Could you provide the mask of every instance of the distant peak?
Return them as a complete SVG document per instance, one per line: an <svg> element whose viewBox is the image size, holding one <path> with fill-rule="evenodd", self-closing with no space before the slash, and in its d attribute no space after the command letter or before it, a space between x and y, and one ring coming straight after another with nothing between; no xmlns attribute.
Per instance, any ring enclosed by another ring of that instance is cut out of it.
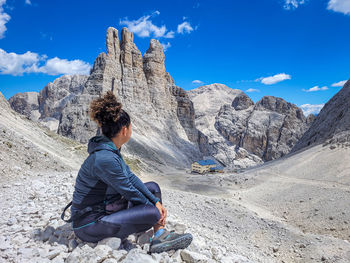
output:
<svg viewBox="0 0 350 263"><path fill-rule="evenodd" d="M194 89L188 91L188 92L193 93L199 93L197 94L208 92L225 92L238 94L243 93L242 91L237 89L233 89L224 84L218 83L211 83L213 84L204 85Z"/></svg>
<svg viewBox="0 0 350 263"><path fill-rule="evenodd" d="M123 27L121 33L121 41L120 46L122 50L126 45L131 44L132 44L134 40L133 33L128 30L128 29L129 28Z"/></svg>
<svg viewBox="0 0 350 263"><path fill-rule="evenodd" d="M248 97L245 93L241 93L243 94L240 94L236 97L235 98L232 103L232 107L236 110L244 110L249 108L249 107L254 105L254 102L250 99L249 95Z"/></svg>

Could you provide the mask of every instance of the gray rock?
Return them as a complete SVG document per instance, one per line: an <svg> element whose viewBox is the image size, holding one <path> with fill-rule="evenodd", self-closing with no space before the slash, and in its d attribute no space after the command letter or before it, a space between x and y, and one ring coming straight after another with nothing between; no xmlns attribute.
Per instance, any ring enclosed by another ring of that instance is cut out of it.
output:
<svg viewBox="0 0 350 263"><path fill-rule="evenodd" d="M112 255L112 257L120 262L123 258L125 258L128 253L126 250L113 250Z"/></svg>
<svg viewBox="0 0 350 263"><path fill-rule="evenodd" d="M185 249L181 251L181 256L182 260L186 262L187 263L205 263L210 262L210 259L206 256L202 254L192 251ZM216 262L214 261L213 261L211 262Z"/></svg>
<svg viewBox="0 0 350 263"><path fill-rule="evenodd" d="M52 226L48 226L41 234L41 240L44 242L48 241L51 236L53 236L53 234L55 230Z"/></svg>
<svg viewBox="0 0 350 263"><path fill-rule="evenodd" d="M72 239L68 241L68 247L69 251L73 251L78 245L78 241L77 243L76 239Z"/></svg>
<svg viewBox="0 0 350 263"><path fill-rule="evenodd" d="M114 250L119 248L121 243L121 239L114 237L110 238L106 238L98 242L98 245L106 245L110 247L110 248Z"/></svg>
<svg viewBox="0 0 350 263"><path fill-rule="evenodd" d="M146 253L142 250L138 248L135 248L131 250L130 251L127 255L121 262L124 263L132 263L136 262L151 263L155 263L160 261L156 261L151 255L145 254Z"/></svg>
<svg viewBox="0 0 350 263"><path fill-rule="evenodd" d="M231 252L230 252L226 254L228 255L223 256L220 260L221 263L252 263L254 262L250 260L243 256L235 254Z"/></svg>
<svg viewBox="0 0 350 263"><path fill-rule="evenodd" d="M89 245L85 245L80 248L78 246L68 257L66 261L67 263L90 262L101 262L106 259L111 255L112 255L112 250L109 246L103 245L97 245L95 248L91 248Z"/></svg>
<svg viewBox="0 0 350 263"><path fill-rule="evenodd" d="M169 255L169 252L163 252L161 253L152 253L151 255L153 259L157 262L162 262L166 263L167 262L172 262L170 261L171 259ZM180 261L181 263L181 260Z"/></svg>
<svg viewBox="0 0 350 263"><path fill-rule="evenodd" d="M142 234L137 238L137 242L138 244L143 245L151 242L149 241L150 239L153 235L153 229L150 231L148 231Z"/></svg>
<svg viewBox="0 0 350 263"><path fill-rule="evenodd" d="M103 263L115 263L120 262L116 259L112 258L109 258L105 260L104 259Z"/></svg>

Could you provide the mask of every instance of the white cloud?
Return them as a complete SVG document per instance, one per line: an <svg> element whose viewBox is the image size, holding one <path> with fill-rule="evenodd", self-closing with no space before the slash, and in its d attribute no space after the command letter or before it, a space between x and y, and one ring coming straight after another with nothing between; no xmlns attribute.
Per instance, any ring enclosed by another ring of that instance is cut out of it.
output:
<svg viewBox="0 0 350 263"><path fill-rule="evenodd" d="M91 65L83 61L79 60L73 60L61 59L56 57L48 60L46 55L40 55L36 53L28 51L24 54L8 53L2 49L0 49L0 74L6 74L16 76L22 75L25 73L42 73L50 75L71 74L89 74L90 69Z"/></svg>
<svg viewBox="0 0 350 263"><path fill-rule="evenodd" d="M89 74L91 67L91 65L83 61L79 60L78 59L69 61L70 60L65 59L61 59L57 57L56 57L46 61L45 65L41 67L39 67L37 72L44 73L50 75L71 74Z"/></svg>
<svg viewBox="0 0 350 263"><path fill-rule="evenodd" d="M122 25L126 25L130 31L140 37L148 37L152 36L156 38L174 38L175 31L168 31L165 25L163 25L159 27L153 24L153 23L150 19L151 17L155 15L159 15L161 13L158 11L154 11L151 15L143 16L140 18L136 20L128 20L126 17L125 19L120 21L119 24Z"/></svg>
<svg viewBox="0 0 350 263"><path fill-rule="evenodd" d="M255 80L257 82L261 81L260 82L266 85L270 85L286 80L291 79L291 76L287 74L283 73L282 73L267 77L262 77Z"/></svg>
<svg viewBox="0 0 350 263"><path fill-rule="evenodd" d="M329 10L333 10L333 11L342 13L348 15L350 15L350 1L348 0L330 0L328 3L327 9Z"/></svg>
<svg viewBox="0 0 350 263"><path fill-rule="evenodd" d="M9 22L10 18L11 18L8 14L4 12L3 6L6 2L6 0L0 0L0 39L4 38L4 34L7 29L6 27L6 23Z"/></svg>
<svg viewBox="0 0 350 263"><path fill-rule="evenodd" d="M318 114L321 110L323 108L324 104L304 104L299 107L303 110L305 116L308 116L310 114Z"/></svg>
<svg viewBox="0 0 350 263"><path fill-rule="evenodd" d="M186 21L182 23L177 26L177 33L183 34L186 33L191 33L189 32L193 31L193 29L189 22Z"/></svg>
<svg viewBox="0 0 350 263"><path fill-rule="evenodd" d="M250 88L245 91L250 93L253 92L261 92L259 91L261 90Z"/></svg>
<svg viewBox="0 0 350 263"><path fill-rule="evenodd" d="M32 5L31 0L25 0L25 4L30 5Z"/></svg>
<svg viewBox="0 0 350 263"><path fill-rule="evenodd" d="M169 41L168 43L164 44L166 43L161 43L161 44L163 47L164 53L170 46L171 48L171 45Z"/></svg>
<svg viewBox="0 0 350 263"><path fill-rule="evenodd" d="M284 4L284 8L288 10L295 9L299 7L299 5L301 5L305 3L305 0L285 0Z"/></svg>
<svg viewBox="0 0 350 263"><path fill-rule="evenodd" d="M203 84L204 82L200 80L194 80L193 79L192 84Z"/></svg>
<svg viewBox="0 0 350 263"><path fill-rule="evenodd" d="M319 86L315 86L311 88L306 90L304 88L303 91L308 92L312 92L319 91L328 90L328 87L326 86L321 87L321 89Z"/></svg>
<svg viewBox="0 0 350 263"><path fill-rule="evenodd" d="M340 81L332 84L331 86L334 87L343 87L347 81L348 80L342 80L344 81Z"/></svg>

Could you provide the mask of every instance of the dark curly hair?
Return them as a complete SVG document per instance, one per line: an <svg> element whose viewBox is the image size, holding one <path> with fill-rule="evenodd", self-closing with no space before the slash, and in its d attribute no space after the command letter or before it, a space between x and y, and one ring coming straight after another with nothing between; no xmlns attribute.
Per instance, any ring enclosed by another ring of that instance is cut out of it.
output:
<svg viewBox="0 0 350 263"><path fill-rule="evenodd" d="M122 109L122 103L118 102L116 96L111 92L113 91L108 91L104 96L96 99L91 102L90 107L90 116L92 120L96 121L101 128L104 135L110 139L114 137L119 133L123 126L129 127L130 123L130 118L127 112Z"/></svg>

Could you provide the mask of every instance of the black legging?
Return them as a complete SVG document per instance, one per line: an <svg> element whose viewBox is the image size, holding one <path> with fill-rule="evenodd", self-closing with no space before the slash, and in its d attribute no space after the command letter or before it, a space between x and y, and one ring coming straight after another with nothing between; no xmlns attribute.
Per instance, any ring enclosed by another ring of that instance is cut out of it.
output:
<svg viewBox="0 0 350 263"><path fill-rule="evenodd" d="M91 217L86 217L79 222L80 227L75 227L74 231L77 237L86 242L97 242L108 237L117 237L123 239L129 236L130 234L145 231L151 228L159 221L161 216L158 208L153 205L143 204L135 205L130 201L128 201L128 209L121 210L109 215L104 215L92 223ZM154 182L146 182L145 185L156 197L160 198L160 202L162 203L160 186Z"/></svg>

